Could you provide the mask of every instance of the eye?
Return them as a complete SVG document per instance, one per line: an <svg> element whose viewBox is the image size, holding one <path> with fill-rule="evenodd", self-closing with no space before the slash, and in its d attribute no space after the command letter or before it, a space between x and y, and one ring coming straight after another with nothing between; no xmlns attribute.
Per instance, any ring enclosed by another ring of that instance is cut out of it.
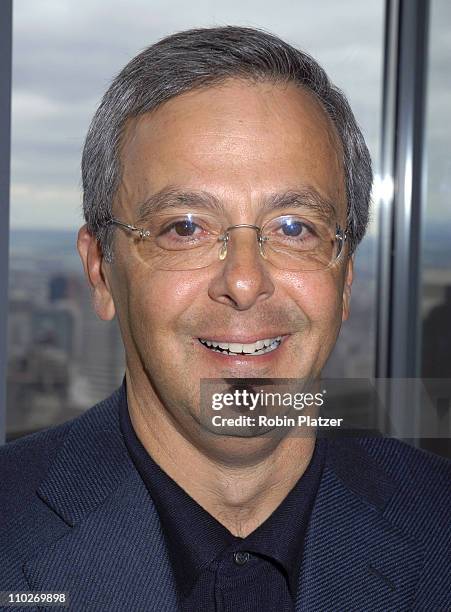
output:
<svg viewBox="0 0 451 612"><path fill-rule="evenodd" d="M182 236L189 237L194 235L196 228L200 228L194 221L187 219L172 223L166 230L168 232L173 229L178 236Z"/></svg>
<svg viewBox="0 0 451 612"><path fill-rule="evenodd" d="M300 240L304 241L318 236L317 228L312 224L301 218L294 216L286 216L276 219L271 226L271 233L280 239L287 238L285 239Z"/></svg>
<svg viewBox="0 0 451 612"><path fill-rule="evenodd" d="M197 239L203 237L206 232L206 230L198 220L194 220L190 218L179 218L171 221L161 220L161 223L157 223L157 227L155 233L155 235L163 239L177 240L190 239Z"/></svg>
<svg viewBox="0 0 451 612"><path fill-rule="evenodd" d="M186 215L180 215L182 216L169 218L166 216L153 218L154 228L151 235L155 236L155 244L161 248L171 250L196 248L210 245L214 240L217 233L213 222L205 217Z"/></svg>
<svg viewBox="0 0 451 612"><path fill-rule="evenodd" d="M282 230L284 235L292 237L299 237L305 230L310 231L310 228L306 224L299 220L293 219L284 219L281 225Z"/></svg>
<svg viewBox="0 0 451 612"><path fill-rule="evenodd" d="M151 221L153 224L149 234L153 239L148 241L149 248L153 244L164 249L171 250L176 250L200 248L207 247L214 244L221 232L221 225L215 218L204 215L195 215L191 213L176 215L167 215L155 216Z"/></svg>

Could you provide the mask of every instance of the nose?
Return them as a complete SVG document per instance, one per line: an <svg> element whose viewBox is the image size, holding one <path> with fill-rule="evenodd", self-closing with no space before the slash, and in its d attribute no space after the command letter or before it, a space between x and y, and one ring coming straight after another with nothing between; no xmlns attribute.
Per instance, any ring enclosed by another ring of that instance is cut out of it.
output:
<svg viewBox="0 0 451 612"><path fill-rule="evenodd" d="M274 292L275 287L268 270L268 266L261 255L255 229L251 227L235 227L229 233L226 256L218 268L218 273L212 280L209 287L209 294L212 299L220 303L231 306L237 310L246 310L252 307L255 303L269 298Z"/></svg>

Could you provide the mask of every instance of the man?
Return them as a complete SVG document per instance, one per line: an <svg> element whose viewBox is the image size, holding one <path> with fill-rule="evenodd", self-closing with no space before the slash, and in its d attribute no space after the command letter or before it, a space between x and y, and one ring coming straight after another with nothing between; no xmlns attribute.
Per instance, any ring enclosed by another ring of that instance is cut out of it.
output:
<svg viewBox="0 0 451 612"><path fill-rule="evenodd" d="M116 78L102 100L87 136L82 165L86 224L79 232L78 246L98 316L107 321L117 315L126 352L125 384L109 398L74 421L6 446L1 453L3 521L0 590L67 594L70 610L443 610L450 605L446 579L446 509L444 493L448 467L443 460L383 438L316 440L315 435L296 435L297 427L215 428L201 401L201 379L240 379L318 381L349 308L353 270L353 254L366 229L372 176L369 153L347 102L313 59L270 35L251 29L231 27L183 32L160 41L133 59ZM228 414L244 414L233 405Z"/></svg>

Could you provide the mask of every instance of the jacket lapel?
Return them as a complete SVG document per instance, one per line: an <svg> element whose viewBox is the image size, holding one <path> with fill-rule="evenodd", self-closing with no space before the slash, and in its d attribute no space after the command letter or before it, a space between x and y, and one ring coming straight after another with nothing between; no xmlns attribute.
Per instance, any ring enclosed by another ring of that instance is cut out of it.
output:
<svg viewBox="0 0 451 612"><path fill-rule="evenodd" d="M329 443L328 457L312 514L305 545L305 551L299 580L296 612L324 610L410 610L422 561L422 548L383 515L396 490L396 485L357 441L348 439Z"/></svg>
<svg viewBox="0 0 451 612"><path fill-rule="evenodd" d="M164 612L174 612L178 610L175 584L157 512L149 495L127 454L119 427L118 408L124 392L123 386L114 395L75 421L46 478L38 490L38 495L65 523L71 527L68 533L38 553L24 564L24 573L32 590L44 592L68 592L70 610L160 610Z"/></svg>

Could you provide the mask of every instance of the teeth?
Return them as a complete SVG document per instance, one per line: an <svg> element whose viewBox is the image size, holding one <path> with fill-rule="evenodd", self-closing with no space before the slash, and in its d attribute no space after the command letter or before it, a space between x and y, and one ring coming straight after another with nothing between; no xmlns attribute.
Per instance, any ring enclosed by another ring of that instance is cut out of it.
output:
<svg viewBox="0 0 451 612"><path fill-rule="evenodd" d="M281 344L281 335L275 338L259 340L254 343L245 344L241 343L220 343L204 339L198 339L201 343L218 352L225 352L235 354L263 354L274 350Z"/></svg>
<svg viewBox="0 0 451 612"><path fill-rule="evenodd" d="M228 348L230 352L239 353L241 353L243 349L243 345L238 343L230 343Z"/></svg>
<svg viewBox="0 0 451 612"><path fill-rule="evenodd" d="M243 344L242 347L242 352L248 354L255 352L256 348L256 343L251 343L253 344Z"/></svg>

